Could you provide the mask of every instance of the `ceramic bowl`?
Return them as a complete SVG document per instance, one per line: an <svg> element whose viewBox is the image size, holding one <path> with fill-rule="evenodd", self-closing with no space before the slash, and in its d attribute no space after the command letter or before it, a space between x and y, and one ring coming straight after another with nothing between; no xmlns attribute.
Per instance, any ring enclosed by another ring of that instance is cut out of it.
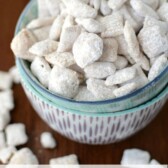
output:
<svg viewBox="0 0 168 168"><path fill-rule="evenodd" d="M104 113L90 113L77 111L73 110L57 105L53 102L52 102L37 91L33 88L31 84L22 77L22 85L29 100L35 110L42 119L53 129L64 136L72 140L82 143L95 145L98 144L108 144L120 141L129 137L136 133L142 129L146 126L154 119L166 102L168 98L168 86L157 96L153 99L144 104L132 109L118 112Z"/></svg>

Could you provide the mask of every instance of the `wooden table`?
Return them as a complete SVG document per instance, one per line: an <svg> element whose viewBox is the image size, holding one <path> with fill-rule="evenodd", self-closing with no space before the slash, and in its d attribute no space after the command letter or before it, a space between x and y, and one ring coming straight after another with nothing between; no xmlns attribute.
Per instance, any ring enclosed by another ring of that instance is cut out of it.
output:
<svg viewBox="0 0 168 168"><path fill-rule="evenodd" d="M50 158L62 156L74 153L78 155L81 164L119 164L120 162L123 151L128 148L138 148L146 150L150 152L153 158L155 158L163 164L168 163L168 102L156 119L148 126L143 130L129 139L119 143L110 145L102 146L93 146L76 143L69 140L56 133L49 128L38 116L32 108L27 99L20 85L17 86L14 86L14 92L16 108L12 112L12 122L17 122L25 123L27 128L27 132L29 136L29 142L25 146L30 147L37 156L41 164L47 164ZM14 63L14 58L12 53L10 49L10 43L13 36L14 31L16 23L21 12L29 0L0 0L0 70L8 70ZM41 147L39 140L40 134L45 131L51 131L56 139L58 143L57 149L53 150L46 150Z"/></svg>

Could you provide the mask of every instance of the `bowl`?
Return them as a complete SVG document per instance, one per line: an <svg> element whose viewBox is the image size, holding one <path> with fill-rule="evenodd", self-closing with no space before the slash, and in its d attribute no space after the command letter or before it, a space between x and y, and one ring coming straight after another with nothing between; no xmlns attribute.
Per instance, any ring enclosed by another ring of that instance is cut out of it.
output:
<svg viewBox="0 0 168 168"><path fill-rule="evenodd" d="M18 58L16 61L17 66L22 75L32 86L32 87L44 97L55 104L61 107L72 110L75 110L79 112L89 112L98 113L111 112L115 112L133 108L146 102L150 100L160 93L167 84L168 82L168 67L156 78L152 81L142 88L137 90L134 92L122 97L108 100L92 102L80 102L60 96L51 92L42 86L39 82L33 75L30 70L30 63L28 63L28 62ZM17 33L27 24L33 19L37 17L37 0L34 0L29 2L29 3L24 10L21 15L17 25L16 32Z"/></svg>
<svg viewBox="0 0 168 168"><path fill-rule="evenodd" d="M70 139L81 143L94 145L101 144L108 144L120 141L125 139L131 136L139 131L148 125L157 115L166 102L168 98L168 86L157 96L151 100L135 108L128 110L124 110L119 112L99 113L80 112L76 110L72 110L56 104L45 97L41 94L21 75L22 85L27 96L30 102L40 117L53 129L64 136Z"/></svg>

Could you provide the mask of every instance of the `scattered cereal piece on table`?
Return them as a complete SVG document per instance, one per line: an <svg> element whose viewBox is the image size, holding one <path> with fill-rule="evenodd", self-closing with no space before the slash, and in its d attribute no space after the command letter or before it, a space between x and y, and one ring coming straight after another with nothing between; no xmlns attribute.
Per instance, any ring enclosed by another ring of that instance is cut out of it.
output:
<svg viewBox="0 0 168 168"><path fill-rule="evenodd" d="M12 77L10 73L2 71L0 71L0 90L6 90L11 88L13 83L12 84L13 80L12 82Z"/></svg>
<svg viewBox="0 0 168 168"><path fill-rule="evenodd" d="M9 72L11 76L13 81L15 84L19 84L21 80L19 72L17 67L15 66L14 66L10 68Z"/></svg>
<svg viewBox="0 0 168 168"><path fill-rule="evenodd" d="M10 167L11 168L12 168L12 165L38 165L39 163L37 158L29 148L23 148L19 150L14 154L9 162L9 167L7 165L8 168Z"/></svg>
<svg viewBox="0 0 168 168"><path fill-rule="evenodd" d="M138 149L128 149L124 151L123 156L121 161L121 165L139 165L137 164L142 165L147 165L149 163L150 159L150 154L146 151L145 151Z"/></svg>
<svg viewBox="0 0 168 168"><path fill-rule="evenodd" d="M51 133L49 132L45 132L41 134L40 141L43 148L52 149L54 149L56 146L57 145L55 140Z"/></svg>
<svg viewBox="0 0 168 168"><path fill-rule="evenodd" d="M11 158L17 151L17 149L15 147L11 146L7 147L6 147L0 150L0 160L3 164L7 164Z"/></svg>
<svg viewBox="0 0 168 168"><path fill-rule="evenodd" d="M26 143L27 143L28 139L28 135L27 137L25 130L25 125L23 124L17 123L19 124L11 124L7 126L5 130L7 141L7 145L12 146L17 146L22 145Z"/></svg>
<svg viewBox="0 0 168 168"><path fill-rule="evenodd" d="M79 163L78 164L78 159L76 155L73 154L71 155L66 156L53 159L50 160L49 163L51 166L52 167L54 168L54 165L78 165Z"/></svg>

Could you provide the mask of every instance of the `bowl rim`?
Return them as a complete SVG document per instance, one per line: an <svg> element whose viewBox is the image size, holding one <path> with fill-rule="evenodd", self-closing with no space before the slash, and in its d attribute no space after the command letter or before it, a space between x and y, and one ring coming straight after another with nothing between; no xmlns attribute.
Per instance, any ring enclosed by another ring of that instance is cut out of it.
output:
<svg viewBox="0 0 168 168"><path fill-rule="evenodd" d="M149 108L149 107L162 100L163 98L168 99L168 85L155 97L149 101L145 103L131 109L119 111L120 112L104 112L100 113L88 112L80 112L76 110L68 109L62 106L54 104L55 103L51 101L39 93L26 79L22 78L22 83L26 86L26 90L31 90L28 92L31 92L40 99L44 102L45 102L51 106L53 106L60 109L61 110L67 113L70 113L80 115L88 116L99 117L104 116L108 117L117 116L125 115L131 113L135 113L143 109ZM166 101L167 103L167 100Z"/></svg>
<svg viewBox="0 0 168 168"><path fill-rule="evenodd" d="M20 58L16 58L16 62L21 65L22 68L25 73L25 74L29 80L35 87L39 88L40 92L46 93L44 94L49 96L47 97L51 97L51 99L59 99L64 101L67 102L78 104L85 104L94 105L109 104L119 102L135 96L142 92L143 91L147 89L152 85L156 85L154 84L159 81L162 76L166 73L168 73L168 66L161 72L159 76L158 76L153 80L148 83L148 84L141 88L140 88L137 90L124 96L112 99L96 101L75 101L77 100L67 98L60 95L52 92L47 89L40 84L40 82L33 80L33 75L29 73L25 65L25 60L24 60ZM26 6L22 12L17 23L17 25L15 31L15 35L17 34L21 26L22 20L26 15L29 9L33 3L35 1L30 1Z"/></svg>

